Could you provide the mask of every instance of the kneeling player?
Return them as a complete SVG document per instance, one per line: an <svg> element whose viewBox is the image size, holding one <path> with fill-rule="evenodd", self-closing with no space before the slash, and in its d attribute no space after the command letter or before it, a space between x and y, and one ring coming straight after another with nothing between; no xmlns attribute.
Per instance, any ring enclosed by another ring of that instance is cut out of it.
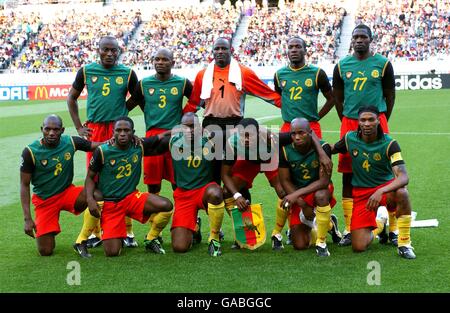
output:
<svg viewBox="0 0 450 313"><path fill-rule="evenodd" d="M303 118L295 118L291 123L291 132L292 144L280 147L279 175L281 184L288 194L283 200L283 208L290 209L291 216L290 221L291 239L295 249L303 250L310 246L311 229L313 228L314 208L317 228L316 252L318 256L330 256L326 242L327 230L332 236L333 242L338 243L341 238L337 225L337 218L330 212L336 201L333 196L333 186L330 180L330 174L320 167L319 158L313 144L312 131L307 120ZM326 154L331 155L331 148L326 142L320 142Z"/></svg>
<svg viewBox="0 0 450 313"><path fill-rule="evenodd" d="M89 209L92 215L101 219L103 245L106 256L119 256L122 246L122 239L127 236L125 220L125 215L142 223L146 223L153 213L163 214L161 218L154 217L153 227L157 228L158 233L166 226L170 218L165 212L170 212L173 204L166 198L153 194L139 192L136 188L140 180L143 155L159 154L167 150L167 139L164 144L163 134L143 139L143 144L138 146L131 143L134 133L134 123L129 117L120 117L114 124L114 135L115 141L113 145L103 145L96 149L91 160L85 184ZM164 254L165 252L158 240L154 239L147 248L156 253ZM94 194L95 183L94 178L98 173L98 183L97 187L103 194L104 203L97 203Z"/></svg>
<svg viewBox="0 0 450 313"><path fill-rule="evenodd" d="M349 152L352 162L352 168L353 176L352 180L354 204L351 221L351 227L352 247L355 252L365 251L373 239L373 230L384 226L376 223L376 214L379 206L385 206L389 209L397 208L397 215L399 235L398 240L398 253L402 258L412 259L416 257L413 251L410 238L411 212L411 206L406 186L409 180L398 143L388 135L383 133L380 123L380 112L375 106L364 106L358 110L358 131L350 131L339 141L333 146L332 153L342 153Z"/></svg>
<svg viewBox="0 0 450 313"><path fill-rule="evenodd" d="M85 191L82 186L76 186L72 184L74 169L73 159L75 151L93 151L100 143L93 143L80 137L63 135L64 129L61 118L55 115L46 117L41 128L43 138L35 141L23 150L20 171L20 193L25 223L24 230L27 235L37 238L37 245L40 255L45 256L51 255L55 247L55 236L60 232L59 217L61 211L67 211L77 215L84 211L87 207ZM83 257L90 257L85 242L74 245L74 249ZM30 209L30 183L33 184L33 195L31 200L35 208L35 223L32 219Z"/></svg>
<svg viewBox="0 0 450 313"><path fill-rule="evenodd" d="M172 245L174 252L187 252L193 242L193 234L201 230L196 229L197 214L199 209L203 209L207 211L210 223L210 231L208 253L212 256L218 256L222 255L219 234L223 219L224 213L224 206L222 190L218 184L213 181L213 171L212 164L213 146L208 138L202 137L200 133L193 133L197 131L201 132L201 127L197 116L193 113L186 113L182 118L182 131L175 133L170 142L170 149L173 162L175 181L177 188L174 193L175 208L171 230L172 238Z"/></svg>

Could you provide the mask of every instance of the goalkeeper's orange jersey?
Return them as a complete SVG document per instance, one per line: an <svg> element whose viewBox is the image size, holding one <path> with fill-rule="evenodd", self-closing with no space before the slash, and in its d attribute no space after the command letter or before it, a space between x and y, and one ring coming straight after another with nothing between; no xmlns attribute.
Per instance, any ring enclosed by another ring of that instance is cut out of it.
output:
<svg viewBox="0 0 450 313"><path fill-rule="evenodd" d="M255 73L249 68L239 64L241 69L242 81L242 90L237 90L234 83L230 83L228 79L229 75L229 65L222 69L216 65L214 66L213 85L210 98L204 100L200 98L204 73L206 69L201 70L197 75L194 84L191 96L183 111L186 112L196 112L200 106L205 108L204 116L223 118L230 117L244 117L245 95L248 94L256 96L278 107L281 107L281 96L259 79Z"/></svg>

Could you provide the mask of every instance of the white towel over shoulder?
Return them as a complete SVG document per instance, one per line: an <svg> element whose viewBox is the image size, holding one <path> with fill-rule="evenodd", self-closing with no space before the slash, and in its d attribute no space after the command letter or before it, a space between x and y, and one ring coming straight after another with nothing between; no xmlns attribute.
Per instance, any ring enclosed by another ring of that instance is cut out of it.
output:
<svg viewBox="0 0 450 313"><path fill-rule="evenodd" d="M213 60L208 66L204 74L202 82L202 88L200 98L203 99L208 99L211 95L211 91L213 87L213 81L214 67L215 63ZM234 83L238 91L242 90L242 76L241 69L237 61L232 58L230 64L229 74L228 78L229 82Z"/></svg>

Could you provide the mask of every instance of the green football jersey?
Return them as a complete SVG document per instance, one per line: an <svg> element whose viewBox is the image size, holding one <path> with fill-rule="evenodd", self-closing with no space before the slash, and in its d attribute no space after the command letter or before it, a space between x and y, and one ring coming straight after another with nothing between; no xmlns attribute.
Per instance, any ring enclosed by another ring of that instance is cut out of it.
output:
<svg viewBox="0 0 450 313"><path fill-rule="evenodd" d="M385 68L389 61L378 53L362 61L351 55L347 56L338 63L339 72L341 77L344 82L344 94L343 115L349 118L358 119L358 111L360 107L367 105L373 105L377 107L380 112L386 112L387 109L385 99L383 95L382 79L384 75Z"/></svg>
<svg viewBox="0 0 450 313"><path fill-rule="evenodd" d="M385 183L393 179L394 175L392 171L391 162L388 156L388 151L391 144L395 141L389 135L384 134L382 138L370 143L364 142L358 135L358 131L351 131L346 134L345 139L347 148L352 160L352 168L353 174L352 181L352 185L356 187L376 187Z"/></svg>
<svg viewBox="0 0 450 313"><path fill-rule="evenodd" d="M128 90L128 84L131 73L131 69L123 65L116 65L108 70L98 63L87 64L83 69L84 71L85 82L88 93L87 106L87 119L92 122L103 122L114 121L119 117L128 115L128 111L126 107L126 97Z"/></svg>
<svg viewBox="0 0 450 313"><path fill-rule="evenodd" d="M63 191L72 184L74 170L73 169L73 157L76 150L72 138L66 135L62 135L58 146L53 148L47 147L41 143L41 140L37 140L28 146L32 157L35 168L32 174L31 181L33 188L33 192L41 198L46 199Z"/></svg>
<svg viewBox="0 0 450 313"><path fill-rule="evenodd" d="M170 139L170 148L174 171L174 176L177 187L188 190L200 188L213 181L213 174L212 161L214 152L212 142L204 137L196 138L198 148L193 152L190 146L190 143L186 142L184 134L178 134Z"/></svg>
<svg viewBox="0 0 450 313"><path fill-rule="evenodd" d="M276 72L276 78L278 85L281 89L282 103L281 111L283 120L286 122L291 122L294 118L301 117L305 118L309 121L317 121L319 120L317 99L319 90L317 81L320 68L312 65L306 65L299 69L293 69L289 66L282 68Z"/></svg>
<svg viewBox="0 0 450 313"><path fill-rule="evenodd" d="M144 103L145 101L144 112L145 122L147 130L154 127L165 129L171 129L180 123L182 115L183 100L185 85L186 87L186 78L181 77L174 75L166 81L159 81L153 74L153 76L145 78L140 82L141 91L144 96Z"/></svg>
<svg viewBox="0 0 450 313"><path fill-rule="evenodd" d="M99 147L102 155L103 166L99 173L99 178L98 187L103 194L104 199L121 199L137 189L141 175L141 162L143 154L143 150L142 146L135 146L131 143L129 148L125 150L122 150L114 146L104 144Z"/></svg>
<svg viewBox="0 0 450 313"><path fill-rule="evenodd" d="M307 153L303 154L296 150L293 143L286 146L283 146L282 149L285 159L289 164L291 166L289 167L291 180L297 189L299 189L307 186L320 178L320 165L319 158L314 148ZM322 146L325 142L321 141Z"/></svg>

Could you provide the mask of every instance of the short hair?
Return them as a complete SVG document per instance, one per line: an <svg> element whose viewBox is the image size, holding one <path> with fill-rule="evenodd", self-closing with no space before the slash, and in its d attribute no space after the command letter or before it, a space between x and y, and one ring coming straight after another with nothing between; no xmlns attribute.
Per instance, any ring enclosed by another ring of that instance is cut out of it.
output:
<svg viewBox="0 0 450 313"><path fill-rule="evenodd" d="M227 42L231 49L231 42L230 38L225 37L221 36L221 37L216 38L214 41L213 45L215 46L216 42L220 41L218 40L223 40Z"/></svg>
<svg viewBox="0 0 450 313"><path fill-rule="evenodd" d="M122 116L118 118L117 118L114 123L114 129L117 122L122 121L126 121L130 123L131 125L131 127L134 131L134 123L132 119L126 116Z"/></svg>
<svg viewBox="0 0 450 313"><path fill-rule="evenodd" d="M58 120L58 123L59 121L61 127L63 127L63 122L61 117L55 114L51 114L47 116L43 121L43 125L45 125L45 124L48 120L53 119Z"/></svg>
<svg viewBox="0 0 450 313"><path fill-rule="evenodd" d="M370 39L372 39L372 33L371 28L364 24L360 24L358 25L353 29L352 34L353 36L353 32L357 29L362 29L366 30L368 34Z"/></svg>
<svg viewBox="0 0 450 313"><path fill-rule="evenodd" d="M378 109L378 108L372 105L367 105L359 108L358 112L358 116L362 114L362 113L369 112L376 114L378 117L380 113Z"/></svg>
<svg viewBox="0 0 450 313"><path fill-rule="evenodd" d="M98 42L98 46L100 47L102 43L102 41L106 40L110 40L115 41L117 42L117 46L118 45L118 41L116 37L111 35L105 35L100 38Z"/></svg>
<svg viewBox="0 0 450 313"><path fill-rule="evenodd" d="M306 48L306 43L304 39L298 36L292 36L288 38L287 43L288 45L290 41L294 39L296 39L301 41L304 49L306 50L307 46Z"/></svg>
<svg viewBox="0 0 450 313"><path fill-rule="evenodd" d="M259 131L259 123L255 120L257 119L251 118L244 118L237 124L243 126L245 129L248 126L252 125L257 129L255 130Z"/></svg>

